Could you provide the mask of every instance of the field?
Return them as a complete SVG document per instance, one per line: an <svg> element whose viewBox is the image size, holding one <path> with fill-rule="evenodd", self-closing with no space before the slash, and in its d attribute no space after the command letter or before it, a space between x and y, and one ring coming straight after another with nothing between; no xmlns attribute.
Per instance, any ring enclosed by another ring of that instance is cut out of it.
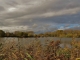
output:
<svg viewBox="0 0 80 60"><path fill-rule="evenodd" d="M21 45L20 42L19 38L18 41L17 45L15 41L14 41L3 44L4 43L0 43L0 60L79 60L80 54L80 42L75 40L76 39L72 39L70 43L69 43L71 47L68 47L65 43L63 48L59 46L61 45L59 44L62 44L61 40L53 41L55 40L47 40L43 43L45 44L41 44L40 40L37 38L36 39L31 42L30 42L27 44Z"/></svg>

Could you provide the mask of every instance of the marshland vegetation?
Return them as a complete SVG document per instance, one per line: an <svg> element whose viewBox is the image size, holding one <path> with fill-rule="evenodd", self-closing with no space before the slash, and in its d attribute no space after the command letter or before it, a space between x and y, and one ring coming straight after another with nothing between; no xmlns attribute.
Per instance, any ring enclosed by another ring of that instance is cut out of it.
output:
<svg viewBox="0 0 80 60"><path fill-rule="evenodd" d="M76 60L76 59L78 60L80 57L80 41L75 39L75 38L79 37L79 31L73 31L73 32L70 30L65 31L61 30L56 31L52 33L48 32L49 33L40 34L36 34L36 35L31 31L26 33L18 31L14 33L6 32L5 34L5 32L1 30L0 32L1 36L0 34L1 37L0 42L0 60ZM62 38L65 37L70 37L71 39L68 44L67 46L66 42L65 39L64 39L65 42L62 42L64 41L60 38ZM12 38L14 39L11 39L11 40L7 42L6 42L2 39L5 37L7 37L6 40L7 41L7 38L13 37ZM59 37L60 39L58 40L51 39L49 38L50 39L46 38L49 36L50 37ZM43 44L39 38L41 37L45 37L46 39L44 42ZM29 43L25 43L21 42L24 41L20 39L23 38ZM29 36L29 38L33 39L31 37L35 38L33 40L28 42L28 38ZM14 37L18 38L17 39L17 43L16 41ZM61 43L62 45L65 47L61 47ZM27 38L26 38L24 37L27 37Z"/></svg>

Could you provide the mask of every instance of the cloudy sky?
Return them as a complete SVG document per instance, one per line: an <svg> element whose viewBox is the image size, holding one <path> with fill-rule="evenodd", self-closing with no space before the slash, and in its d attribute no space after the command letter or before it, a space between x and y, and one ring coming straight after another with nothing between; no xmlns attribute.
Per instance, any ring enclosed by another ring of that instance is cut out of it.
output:
<svg viewBox="0 0 80 60"><path fill-rule="evenodd" d="M0 0L0 29L7 31L23 30L30 31L40 32L51 31L59 29L64 29L75 28L75 27L79 29L80 25L80 0Z"/></svg>

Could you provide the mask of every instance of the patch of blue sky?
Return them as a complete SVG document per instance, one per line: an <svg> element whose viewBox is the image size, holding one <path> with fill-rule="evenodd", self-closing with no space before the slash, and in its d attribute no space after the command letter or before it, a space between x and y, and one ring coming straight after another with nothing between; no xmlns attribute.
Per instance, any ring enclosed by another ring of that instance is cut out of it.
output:
<svg viewBox="0 0 80 60"><path fill-rule="evenodd" d="M59 30L70 29L68 28L80 27L80 24L61 24L57 25L57 27Z"/></svg>

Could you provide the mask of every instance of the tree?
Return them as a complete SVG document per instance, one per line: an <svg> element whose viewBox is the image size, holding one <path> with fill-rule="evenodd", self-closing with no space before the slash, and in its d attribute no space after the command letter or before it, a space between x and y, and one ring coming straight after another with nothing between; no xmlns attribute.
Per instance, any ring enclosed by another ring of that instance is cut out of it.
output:
<svg viewBox="0 0 80 60"><path fill-rule="evenodd" d="M23 37L23 32L17 31L14 32L16 37Z"/></svg>
<svg viewBox="0 0 80 60"><path fill-rule="evenodd" d="M4 37L5 36L5 32L2 30L0 30L0 37Z"/></svg>

